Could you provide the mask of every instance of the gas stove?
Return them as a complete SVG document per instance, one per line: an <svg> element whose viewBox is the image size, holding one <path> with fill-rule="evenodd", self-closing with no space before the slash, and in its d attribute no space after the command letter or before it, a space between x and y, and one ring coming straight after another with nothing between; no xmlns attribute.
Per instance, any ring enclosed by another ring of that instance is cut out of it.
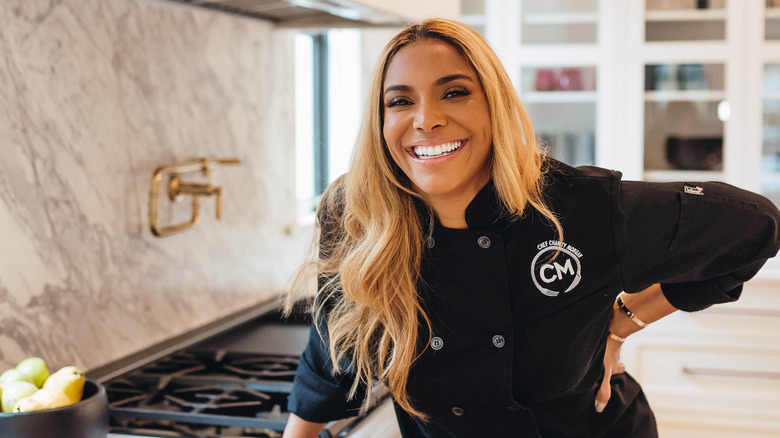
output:
<svg viewBox="0 0 780 438"><path fill-rule="evenodd" d="M291 318L284 319L277 310L277 302L258 306L253 312L215 324L210 328L140 354L128 363L118 364L90 374L105 374L97 378L107 389L111 422L109 437L197 437L204 438L245 437L279 438L290 415L286 408L299 359L308 339L310 321L302 311L295 312ZM388 422L394 423L394 416L387 406L390 402L384 389L378 386L373 397L379 404L362 416L328 424L320 437L325 438L350 437L352 429L365 428L373 421L380 421L386 430ZM391 428L384 436L395 437L399 434Z"/></svg>

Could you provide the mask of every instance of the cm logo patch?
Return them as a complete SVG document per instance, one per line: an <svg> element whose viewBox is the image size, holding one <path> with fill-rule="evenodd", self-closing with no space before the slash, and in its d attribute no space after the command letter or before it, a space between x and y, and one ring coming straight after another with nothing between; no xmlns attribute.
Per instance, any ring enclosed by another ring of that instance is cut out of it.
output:
<svg viewBox="0 0 780 438"><path fill-rule="evenodd" d="M583 254L572 246L559 241L551 240L542 243L537 246L539 250L531 264L531 273L534 284L542 294L553 297L570 291L576 287L581 280L582 276L580 258Z"/></svg>

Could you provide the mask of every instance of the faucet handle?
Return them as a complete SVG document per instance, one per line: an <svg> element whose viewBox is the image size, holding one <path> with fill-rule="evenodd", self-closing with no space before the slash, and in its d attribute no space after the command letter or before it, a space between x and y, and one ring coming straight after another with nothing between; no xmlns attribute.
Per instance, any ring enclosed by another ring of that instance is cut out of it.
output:
<svg viewBox="0 0 780 438"><path fill-rule="evenodd" d="M201 159L181 164L160 167L155 170L151 180L149 195L149 222L152 233L156 236L161 237L193 227L199 218L200 196L216 195L216 218L221 220L222 212L222 187L217 187L207 183L186 183L181 181L180 174L201 171L206 178L210 177L210 170L219 165L237 165L241 163L241 159L233 158L222 159L210 158L201 158ZM191 195L192 209L191 221L171 226L161 227L158 223L160 193L164 186L163 179L164 175L169 175L167 187L167 193L170 200L175 201L183 194Z"/></svg>
<svg viewBox="0 0 780 438"><path fill-rule="evenodd" d="M214 187L213 192L216 198L216 217L217 219L221 219L222 213L222 187Z"/></svg>
<svg viewBox="0 0 780 438"><path fill-rule="evenodd" d="M241 160L236 158L217 159L215 158L204 158L200 160L201 165L201 169L204 176L209 177L211 176L211 170L218 165L236 165L241 164Z"/></svg>

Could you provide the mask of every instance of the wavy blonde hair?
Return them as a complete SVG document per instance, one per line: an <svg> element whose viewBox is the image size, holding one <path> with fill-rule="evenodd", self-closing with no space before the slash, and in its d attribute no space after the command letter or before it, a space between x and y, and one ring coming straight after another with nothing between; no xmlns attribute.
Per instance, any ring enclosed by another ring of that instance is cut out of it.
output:
<svg viewBox="0 0 780 438"><path fill-rule="evenodd" d="M529 118L506 72L495 53L480 35L461 23L442 19L430 19L404 29L387 44L375 69L349 171L330 186L323 196L319 208L319 255L298 272L301 279L309 266L319 275L318 298L313 304L314 319L325 322L330 355L335 371L345 371L338 366L342 359L348 359L356 378L349 394L353 398L362 384L369 388L374 378L385 384L401 408L417 418L426 419L426 414L416 409L406 390L409 370L420 353L418 346L420 329L426 327L430 339L430 321L417 297L421 280L420 268L424 241L432 230L432 224L422 222L415 206L415 199L422 200L390 155L382 134L384 107L382 93L386 71L395 54L404 47L417 42L434 39L449 43L468 61L480 80L489 106L492 130L493 148L489 164L496 191L507 214L521 217L529 204L548 219L562 239L561 223L544 201L542 191L544 186L543 167L545 159L537 147ZM285 301L288 311L302 293L294 287Z"/></svg>

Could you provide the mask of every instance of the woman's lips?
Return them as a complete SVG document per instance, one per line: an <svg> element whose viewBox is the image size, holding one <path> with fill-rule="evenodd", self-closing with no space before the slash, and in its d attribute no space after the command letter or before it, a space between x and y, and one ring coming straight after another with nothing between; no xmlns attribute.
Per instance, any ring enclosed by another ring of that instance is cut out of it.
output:
<svg viewBox="0 0 780 438"><path fill-rule="evenodd" d="M458 150L466 142L462 140L451 141L432 145L430 144L413 146L407 149L408 153L414 158L418 160L425 161L449 156Z"/></svg>

